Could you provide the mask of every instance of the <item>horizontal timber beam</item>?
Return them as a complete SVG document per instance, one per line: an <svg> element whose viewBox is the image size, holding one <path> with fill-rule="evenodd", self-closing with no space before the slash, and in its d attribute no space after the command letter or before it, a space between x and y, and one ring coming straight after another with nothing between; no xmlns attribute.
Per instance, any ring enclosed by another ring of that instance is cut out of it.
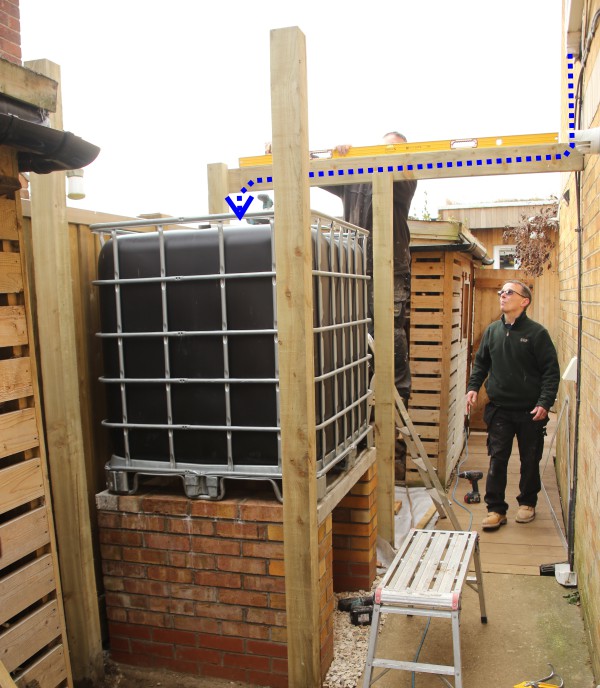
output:
<svg viewBox="0 0 600 688"><path fill-rule="evenodd" d="M310 160L309 165L309 186L339 185L372 181L372 177L382 172L390 172L393 180L450 178L576 171L583 170L584 156L564 143L495 148L465 149L417 153L390 154L377 156ZM271 165L228 169L228 193L273 189L273 169Z"/></svg>

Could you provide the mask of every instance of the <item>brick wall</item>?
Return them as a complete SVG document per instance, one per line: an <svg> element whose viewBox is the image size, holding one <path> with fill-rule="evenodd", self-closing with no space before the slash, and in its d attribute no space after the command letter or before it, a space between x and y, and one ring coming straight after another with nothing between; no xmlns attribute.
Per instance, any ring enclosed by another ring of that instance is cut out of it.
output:
<svg viewBox="0 0 600 688"><path fill-rule="evenodd" d="M105 492L97 496L98 517L111 656L115 661L134 665L160 667L180 672L270 686L287 686L285 575L283 556L283 506L272 497L250 498L233 494L222 502L194 501L181 496L150 493L133 496L115 496ZM375 527L374 506L375 470L371 469L347 499L357 499L361 502L338 508L321 523L318 533L319 549L321 670L324 677L333 658L334 566L341 561L348 575L342 577L344 590L368 588L375 575ZM340 513L347 517L348 540L334 547L333 538ZM346 558L343 548L348 545L351 554Z"/></svg>
<svg viewBox="0 0 600 688"><path fill-rule="evenodd" d="M336 592L360 590L369 590L376 574L377 501L376 496L377 476L374 464L333 511L333 564L334 588Z"/></svg>
<svg viewBox="0 0 600 688"><path fill-rule="evenodd" d="M575 564L585 621L590 643L590 654L595 675L600 676L600 530L597 522L600 511L600 464L598 460L598 439L600 432L600 286L600 155L586 156L584 171L581 176L582 312L582 338L580 394L581 408L579 423L578 476L575 527ZM560 331L558 351L562 371L577 352L577 333L580 325L577 316L577 290L578 276L577 253L578 235L577 200L574 174L564 174L561 192L569 191L569 202L562 200L560 210L559 250L560 310ZM570 451L567 446L566 423L559 430L557 449L557 469L563 504L567 504L569 490L567 482L568 464L573 462L573 441L575 430L575 403L577 391L575 382L561 382L559 404L569 397ZM597 97L597 83L592 87L590 83L598 72L600 56L600 35L597 31L591 45L584 72L583 100L587 108L592 104L596 111L592 121L582 123L581 128L600 127ZM564 141L568 140L568 114L575 111L568 108L567 60L563 65L561 127ZM600 8L600 0L593 0L587 10L588 22ZM580 61L571 61L574 65L572 83L577 83L581 65ZM596 97L596 103L590 102L590 97Z"/></svg>
<svg viewBox="0 0 600 688"><path fill-rule="evenodd" d="M0 58L5 59L16 64L21 65L21 46L20 25L19 0L0 0Z"/></svg>

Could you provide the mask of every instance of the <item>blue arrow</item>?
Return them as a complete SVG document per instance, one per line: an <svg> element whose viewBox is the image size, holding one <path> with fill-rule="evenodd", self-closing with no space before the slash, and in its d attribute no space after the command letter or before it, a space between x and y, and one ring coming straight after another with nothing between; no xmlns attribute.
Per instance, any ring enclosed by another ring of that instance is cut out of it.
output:
<svg viewBox="0 0 600 688"><path fill-rule="evenodd" d="M228 195L225 199L228 204L239 220L241 220L247 211L251 204L254 199L254 197L250 195L242 206L241 201L243 200L243 196L239 195L237 197L237 201L240 202L240 205L236 205Z"/></svg>

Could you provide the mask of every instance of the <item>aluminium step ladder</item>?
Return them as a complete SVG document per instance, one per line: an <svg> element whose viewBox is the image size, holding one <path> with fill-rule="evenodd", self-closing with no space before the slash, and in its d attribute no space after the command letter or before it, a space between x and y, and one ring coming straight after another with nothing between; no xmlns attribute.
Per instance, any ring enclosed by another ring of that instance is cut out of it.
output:
<svg viewBox="0 0 600 688"><path fill-rule="evenodd" d="M411 529L376 590L363 687L368 688L390 669L435 674L448 686L453 686L444 676L454 676L454 688L463 688L460 640L460 613L463 588L466 584L478 593L482 624L487 622L479 547L478 532L463 530L400 395L394 386L396 426L404 440L426 488L441 516L448 516L454 530ZM434 664L375 657L381 615L386 613L451 619L452 628L453 665ZM475 576L467 575L472 560L475 568ZM383 670L373 678L374 668ZM369 336L369 346L373 349L373 339Z"/></svg>

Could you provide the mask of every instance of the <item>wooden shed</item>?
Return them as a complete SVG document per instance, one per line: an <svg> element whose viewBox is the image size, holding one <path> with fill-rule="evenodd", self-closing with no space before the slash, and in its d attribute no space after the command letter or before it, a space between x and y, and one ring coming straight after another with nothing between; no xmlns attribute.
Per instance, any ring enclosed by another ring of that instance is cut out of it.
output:
<svg viewBox="0 0 600 688"><path fill-rule="evenodd" d="M447 482L464 446L464 399L469 371L473 322L473 277L475 267L488 262L485 247L458 222L439 222L411 221L412 275L409 350L412 384L409 412L442 482Z"/></svg>

